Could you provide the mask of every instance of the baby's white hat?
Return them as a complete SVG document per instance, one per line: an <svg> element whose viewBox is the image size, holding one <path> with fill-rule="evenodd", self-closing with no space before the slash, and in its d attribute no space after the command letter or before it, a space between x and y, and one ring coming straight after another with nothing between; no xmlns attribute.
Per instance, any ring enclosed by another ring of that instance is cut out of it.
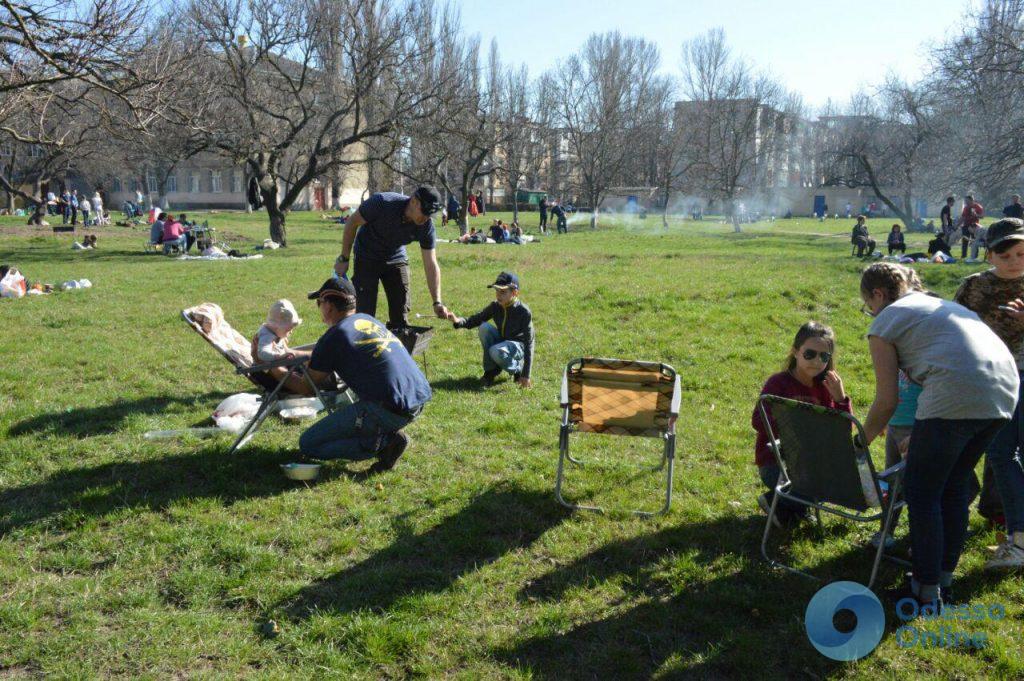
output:
<svg viewBox="0 0 1024 681"><path fill-rule="evenodd" d="M266 319L266 325L277 331L286 332L302 323L302 321L292 303L286 299L282 299L274 302L271 306Z"/></svg>

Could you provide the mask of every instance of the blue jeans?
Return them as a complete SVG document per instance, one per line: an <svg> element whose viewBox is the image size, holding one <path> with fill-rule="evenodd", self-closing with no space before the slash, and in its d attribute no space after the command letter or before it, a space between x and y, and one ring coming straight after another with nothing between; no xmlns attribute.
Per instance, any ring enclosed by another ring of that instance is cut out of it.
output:
<svg viewBox="0 0 1024 681"><path fill-rule="evenodd" d="M781 469L777 463L771 463L758 467L759 476L769 491L765 494L769 504L772 502L775 492L774 491L781 473ZM776 507L776 514L784 518L795 516L804 516L807 512L807 507L796 502L780 497Z"/></svg>
<svg viewBox="0 0 1024 681"><path fill-rule="evenodd" d="M524 359L524 347L519 341L502 341L500 332L493 324L484 323L479 327L478 332L483 351L483 370L488 373L496 373L503 370L516 374L522 370Z"/></svg>
<svg viewBox="0 0 1024 681"><path fill-rule="evenodd" d="M336 459L361 460L373 457L392 440L395 434L414 419L410 417L396 415L375 402L358 401L328 415L303 432L298 442L302 454L310 458L323 460Z"/></svg>
<svg viewBox="0 0 1024 681"><path fill-rule="evenodd" d="M974 470L983 453L1008 420L1002 419L972 419L968 420L927 419L915 421L906 460L904 492L908 508L914 580L923 585L939 585L941 572L952 573L957 566L965 541L969 517L969 506L977 489Z"/></svg>
<svg viewBox="0 0 1024 681"><path fill-rule="evenodd" d="M1021 457L1022 445L1022 411L1024 407L1019 399L1024 396L1024 385L1022 387L1012 420L997 434L987 450L986 463L991 466L994 482L1001 498L1008 532L1024 531L1024 470ZM1024 380L1024 372L1020 376Z"/></svg>

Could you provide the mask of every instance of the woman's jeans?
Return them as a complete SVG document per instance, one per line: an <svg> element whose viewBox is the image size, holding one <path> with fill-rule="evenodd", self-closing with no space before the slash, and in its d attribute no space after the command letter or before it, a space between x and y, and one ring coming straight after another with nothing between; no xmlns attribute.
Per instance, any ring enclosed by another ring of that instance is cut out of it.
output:
<svg viewBox="0 0 1024 681"><path fill-rule="evenodd" d="M1012 419L996 436L987 449L986 464L991 467L993 478L1001 500L1008 532L1024 532L1024 468L1022 468L1022 429L1022 407L1020 396L1024 396L1023 385ZM1024 372L1020 377L1024 380Z"/></svg>
<svg viewBox="0 0 1024 681"><path fill-rule="evenodd" d="M941 572L952 573L957 566L965 541L969 517L969 506L977 489L974 473L975 466L998 432L1009 422L1005 419L926 419L915 421L906 460L904 492L908 508L914 580L923 585L939 585Z"/></svg>
<svg viewBox="0 0 1024 681"><path fill-rule="evenodd" d="M299 440L299 447L304 456L321 460L336 459L361 460L373 457L391 441L396 433L412 421L416 415L402 416L393 413L377 403L366 401L358 401L328 415L303 432Z"/></svg>
<svg viewBox="0 0 1024 681"><path fill-rule="evenodd" d="M493 324L483 323L479 328L478 332L483 351L483 368L485 373L496 374L502 370L514 373L519 373L523 369L524 355L524 349L522 343L515 341L502 341L500 332Z"/></svg>

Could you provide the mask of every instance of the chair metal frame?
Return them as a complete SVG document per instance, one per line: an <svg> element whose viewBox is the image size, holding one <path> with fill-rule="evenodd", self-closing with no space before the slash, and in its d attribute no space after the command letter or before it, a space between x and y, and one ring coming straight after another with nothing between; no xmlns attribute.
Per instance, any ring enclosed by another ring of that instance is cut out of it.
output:
<svg viewBox="0 0 1024 681"><path fill-rule="evenodd" d="M312 379L307 370L308 359L303 356L253 364L248 366L240 366L233 357L210 340L197 322L188 315L188 309L181 312L183 319L224 358L235 367L236 374L243 376L262 390L260 406L253 418L247 423L227 453L232 454L246 445L251 439L281 398L283 387L293 375L300 376L311 388L314 395L329 413L341 406L334 396L336 392L345 394L350 404L356 400L346 385L338 379L335 391L322 390ZM288 369L279 381L270 375L269 371L277 368ZM276 380L272 388L267 387Z"/></svg>
<svg viewBox="0 0 1024 681"><path fill-rule="evenodd" d="M824 512L860 523L882 521L882 538L876 551L867 587L872 589L883 557L898 564L910 566L909 562L886 553L884 538L890 535L896 510L903 508L906 504L902 497L902 481L905 465L902 461L884 471L876 472L868 448L860 447L857 443L866 441L862 424L852 414L773 395L762 395L758 402L758 410L769 440L769 446L781 471L774 493L761 543L761 555L772 567L820 581L820 578L774 559L768 554L768 543L780 498L814 509L818 527L822 526L820 512ZM811 500L794 492L783 452L785 446L776 435L766 406L771 403L812 410L848 420L859 437L851 440L855 454L866 461L880 506L878 512L866 513L832 502ZM888 494L884 494L881 485L882 481L888 484Z"/></svg>
<svg viewBox="0 0 1024 681"><path fill-rule="evenodd" d="M630 509L629 512L644 517L651 517L666 513L671 507L676 443L676 423L679 412L681 397L679 376L673 367L668 364L606 358L575 358L567 364L563 373L560 397L562 414L559 438L559 457L556 477L555 496L557 501L568 508L601 512L606 512L606 508L569 502L562 496L562 485L564 480L566 459L575 466L582 467L584 463L571 455L569 449L570 435L576 428L571 419L571 407L569 395L569 374L575 370L582 370L587 363L627 362L648 368L655 368L673 383L673 393L668 414L668 425L664 428L658 429L657 436L665 442L661 459L658 465L650 469L654 471L666 470L666 484L664 505L657 511L645 511Z"/></svg>

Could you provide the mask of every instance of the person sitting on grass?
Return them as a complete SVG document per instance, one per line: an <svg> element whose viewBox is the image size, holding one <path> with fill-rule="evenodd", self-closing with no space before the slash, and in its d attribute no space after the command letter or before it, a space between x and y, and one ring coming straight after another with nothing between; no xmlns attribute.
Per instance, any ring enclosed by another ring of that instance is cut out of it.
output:
<svg viewBox="0 0 1024 681"><path fill-rule="evenodd" d="M171 248L177 246L181 253L185 253L187 249L188 244L186 231L183 225L175 219L174 215L168 215L164 221L162 242L165 254L170 252Z"/></svg>
<svg viewBox="0 0 1024 681"><path fill-rule="evenodd" d="M906 252L906 247L904 235L899 224L893 224L890 232L887 238L888 254L891 256L896 250L902 254Z"/></svg>
<svg viewBox="0 0 1024 681"><path fill-rule="evenodd" d="M490 228L490 238L494 240L497 243L503 243L506 239L506 232L501 220L495 219Z"/></svg>
<svg viewBox="0 0 1024 681"><path fill-rule="evenodd" d="M834 369L835 335L830 327L810 320L799 328L792 343L784 371L769 376L761 391L760 395L773 395L852 413L851 401L845 392L841 377ZM760 479L768 491L758 497L758 506L768 514L781 471L769 442L769 436L761 417L759 409L756 405L750 422L756 432L755 459ZM806 516L806 506L781 498L777 502L775 520L777 526L798 522Z"/></svg>
<svg viewBox="0 0 1024 681"><path fill-rule="evenodd" d="M944 253L948 255L950 250L949 244L946 240L944 234L940 233L936 233L935 238L929 241L927 254L931 257L937 253Z"/></svg>
<svg viewBox="0 0 1024 681"><path fill-rule="evenodd" d="M503 370L509 372L522 389L532 387L530 375L533 358L535 337L531 311L519 298L519 279L515 274L503 271L489 287L495 289L495 301L476 314L468 318L457 317L452 326L457 329L479 327L479 336L483 351L483 374L480 381L486 386L491 386ZM493 320L494 324L486 322Z"/></svg>
<svg viewBox="0 0 1024 681"><path fill-rule="evenodd" d="M252 342L252 350L253 358L256 363L270 362L302 356L309 357L309 351L294 350L288 347L288 336L302 321L292 303L285 298L274 302L268 312L265 323L259 328ZM301 392L304 380L296 375L290 375L284 386L285 391L293 393ZM286 375L289 370L278 367L267 370L277 382Z"/></svg>
<svg viewBox="0 0 1024 681"><path fill-rule="evenodd" d="M161 244L163 240L163 236L164 224L167 219L167 213L161 213L151 226L149 240L150 244L157 245Z"/></svg>
<svg viewBox="0 0 1024 681"><path fill-rule="evenodd" d="M402 430L419 415L432 396L431 388L418 365L400 341L380 321L365 313L356 313L356 290L347 278L331 278L307 297L317 302L321 318L328 328L314 346L307 369L310 378L318 385L326 385L333 373L358 395L359 400L326 416L302 433L299 440L299 447L303 457L323 460L335 459L360 460L376 457L377 461L368 469L371 474L390 470L408 446L410 440ZM298 394L312 395L312 389L307 383Z"/></svg>
<svg viewBox="0 0 1024 681"><path fill-rule="evenodd" d="M863 215L858 215L856 223L852 230L851 237L851 242L856 248L856 257L863 257L873 255L876 245L875 240L871 239L866 224L866 217Z"/></svg>

